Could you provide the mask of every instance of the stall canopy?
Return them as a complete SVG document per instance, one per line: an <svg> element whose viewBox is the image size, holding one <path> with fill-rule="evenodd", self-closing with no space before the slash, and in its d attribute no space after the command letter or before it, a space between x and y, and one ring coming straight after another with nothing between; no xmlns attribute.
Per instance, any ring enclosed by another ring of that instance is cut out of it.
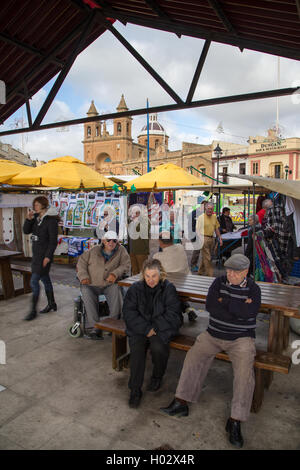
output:
<svg viewBox="0 0 300 470"><path fill-rule="evenodd" d="M239 178L250 181L256 185L260 186L267 189L293 198L300 199L300 181L288 180L281 179L275 178L269 178L258 176L253 176L245 175L247 176L232 174L227 175L231 177Z"/></svg>
<svg viewBox="0 0 300 470"><path fill-rule="evenodd" d="M22 165L10 160L0 159L0 183L4 183L5 182L9 179L22 172L23 172L30 167L23 165Z"/></svg>
<svg viewBox="0 0 300 470"><path fill-rule="evenodd" d="M44 186L46 187L53 186L63 189L89 189L112 188L115 183L87 166L85 163L78 159L70 156L65 156L50 160L47 164L42 165L23 172L7 181L6 184L17 185Z"/></svg>
<svg viewBox="0 0 300 470"><path fill-rule="evenodd" d="M160 190L157 188L172 189L174 187L183 186L187 186L189 187L203 185L207 184L199 178L189 173L184 169L176 165L170 163L160 165L154 170L124 184L127 189L131 189L133 185L137 191L151 191Z"/></svg>

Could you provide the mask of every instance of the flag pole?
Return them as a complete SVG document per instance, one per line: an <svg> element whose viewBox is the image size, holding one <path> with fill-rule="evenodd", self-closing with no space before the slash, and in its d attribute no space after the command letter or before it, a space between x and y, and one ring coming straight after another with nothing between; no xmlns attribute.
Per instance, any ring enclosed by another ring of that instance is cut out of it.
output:
<svg viewBox="0 0 300 470"><path fill-rule="evenodd" d="M150 172L150 160L149 155L150 151L149 140L149 111L148 113L149 106L149 102L147 97L147 173Z"/></svg>

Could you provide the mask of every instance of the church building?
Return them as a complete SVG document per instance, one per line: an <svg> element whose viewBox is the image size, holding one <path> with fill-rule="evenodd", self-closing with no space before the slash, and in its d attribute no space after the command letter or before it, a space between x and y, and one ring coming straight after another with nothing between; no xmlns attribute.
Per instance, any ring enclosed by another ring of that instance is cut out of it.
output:
<svg viewBox="0 0 300 470"><path fill-rule="evenodd" d="M132 116L113 119L113 134L108 133L105 121L101 120L93 100L86 116L99 116L99 120L84 124L84 161L95 170L107 175L143 174L147 172L147 123L143 126L137 137L138 143L134 142L132 136ZM173 163L188 170L193 166L193 175L202 176L196 170L201 170L210 176L212 171L211 152L211 145L205 145L183 142L182 149L173 151L168 150L169 138L164 128L158 121L157 114L150 114L149 119L149 154L150 166L152 170L162 163ZM117 112L129 111L123 94L117 108Z"/></svg>

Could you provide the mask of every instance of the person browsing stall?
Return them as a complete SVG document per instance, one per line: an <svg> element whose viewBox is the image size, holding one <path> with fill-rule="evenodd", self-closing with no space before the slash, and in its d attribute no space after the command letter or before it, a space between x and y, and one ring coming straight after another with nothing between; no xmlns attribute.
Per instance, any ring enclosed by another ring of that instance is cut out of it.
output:
<svg viewBox="0 0 300 470"><path fill-rule="evenodd" d="M208 201L205 205L204 213L199 216L196 223L196 233L201 245L202 243L201 253L202 257L198 273L200 275L213 276L213 267L211 259L212 255L212 251L214 247L214 232L219 239L220 247L223 243L219 229L220 225L215 214L213 214L214 208L214 204Z"/></svg>

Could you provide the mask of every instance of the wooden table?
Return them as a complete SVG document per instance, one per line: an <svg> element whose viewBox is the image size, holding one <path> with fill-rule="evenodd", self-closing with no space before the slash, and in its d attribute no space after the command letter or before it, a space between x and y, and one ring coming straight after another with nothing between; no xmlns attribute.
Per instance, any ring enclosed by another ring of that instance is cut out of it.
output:
<svg viewBox="0 0 300 470"><path fill-rule="evenodd" d="M300 318L300 287L296 287L282 284L276 284L261 282L257 282L261 289L262 297L261 308L271 314L268 341L268 351L277 354L281 354L283 350L287 348L289 343L289 317ZM170 274L167 279L174 284L180 297L193 302L205 302L208 290L215 278L213 277L194 275ZM118 284L122 286L129 286L133 283L141 279L140 275L136 275L119 281Z"/></svg>
<svg viewBox="0 0 300 470"><path fill-rule="evenodd" d="M15 295L15 291L14 286L12 273L10 261L13 256L22 254L21 252L15 251L6 250L0 249L0 275L2 283L3 297L5 299L11 298Z"/></svg>

